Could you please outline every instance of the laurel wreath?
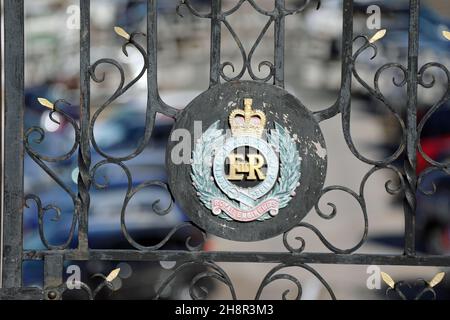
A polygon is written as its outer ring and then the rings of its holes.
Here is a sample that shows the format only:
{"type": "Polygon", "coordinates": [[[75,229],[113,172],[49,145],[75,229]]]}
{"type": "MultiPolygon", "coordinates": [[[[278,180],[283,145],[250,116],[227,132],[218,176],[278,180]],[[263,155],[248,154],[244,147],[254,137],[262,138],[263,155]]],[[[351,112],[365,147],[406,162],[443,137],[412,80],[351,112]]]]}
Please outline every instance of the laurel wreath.
{"type": "MultiPolygon", "coordinates": [[[[216,121],[207,129],[194,148],[192,156],[192,167],[191,178],[200,200],[208,209],[212,210],[211,201],[215,199],[227,200],[237,207],[240,206],[238,202],[228,199],[220,190],[216,185],[211,175],[212,161],[215,149],[217,145],[223,145],[225,137],[219,127],[220,121],[216,121]]],[[[280,177],[271,192],[260,200],[263,201],[270,199],[277,199],[279,203],[279,209],[285,208],[295,194],[295,191],[299,184],[301,159],[294,140],[290,136],[288,131],[282,126],[275,122],[275,130],[271,130],[267,137],[269,143],[278,151],[280,160],[280,177]]],[[[272,218],[271,214],[267,213],[256,220],[264,221],[272,218]]],[[[228,221],[234,220],[223,212],[217,216],[228,221]]]]}

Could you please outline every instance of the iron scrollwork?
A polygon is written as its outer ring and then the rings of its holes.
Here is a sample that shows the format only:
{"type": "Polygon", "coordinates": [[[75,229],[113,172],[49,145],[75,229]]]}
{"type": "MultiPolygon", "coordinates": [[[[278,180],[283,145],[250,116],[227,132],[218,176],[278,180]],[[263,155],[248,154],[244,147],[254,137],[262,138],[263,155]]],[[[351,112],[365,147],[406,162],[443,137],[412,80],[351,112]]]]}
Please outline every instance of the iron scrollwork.
{"type": "MultiPolygon", "coordinates": [[[[284,269],[293,267],[303,269],[307,271],[315,277],[324,287],[327,291],[331,299],[335,301],[336,297],[330,286],[325,280],[315,269],[308,265],[302,264],[280,264],[272,269],[267,273],[258,289],[255,300],[260,300],[262,295],[263,291],[267,286],[275,281],[282,280],[286,280],[292,282],[296,287],[297,293],[294,300],[298,300],[302,299],[303,291],[301,282],[295,277],[290,274],[286,273],[278,273],[284,269]]],[[[282,293],[282,300],[288,300],[289,288],[282,293]]]]}
{"type": "Polygon", "coordinates": [[[404,78],[399,81],[393,78],[393,84],[397,87],[401,87],[406,84],[407,74],[407,69],[403,66],[397,63],[389,63],[382,66],[375,72],[374,79],[374,86],[372,87],[360,76],[356,67],[356,63],[361,54],[367,50],[372,49],[374,53],[370,59],[374,59],[377,55],[378,50],[373,40],[365,36],[358,36],[353,40],[363,39],[363,43],[361,47],[354,52],[350,65],[354,78],[366,89],[370,96],[383,103],[394,116],[401,128],[401,140],[399,145],[394,153],[382,160],[376,160],[370,159],[359,152],[353,141],[351,133],[350,124],[351,107],[350,103],[342,105],[340,111],[342,119],[342,124],[345,140],[349,149],[356,158],[363,162],[372,166],[362,179],[358,193],[345,186],[329,186],[324,189],[319,200],[315,206],[316,213],[323,219],[329,220],[334,218],[337,214],[337,206],[333,203],[327,203],[331,210],[329,213],[325,213],[320,207],[321,198],[328,193],[334,191],[340,191],[346,193],[355,199],[361,209],[364,223],[362,236],[358,243],[352,247],[345,249],[339,248],[330,243],[317,227],[305,222],[301,222],[294,228],[283,235],[283,243],[287,250],[294,253],[300,253],[304,251],[306,244],[304,239],[296,235],[295,240],[299,241],[300,245],[295,247],[289,243],[288,237],[297,227],[301,227],[311,230],[319,239],[327,249],[336,254],[348,254],[353,253],[363,246],[367,239],[369,226],[366,202],[364,192],[366,183],[373,174],[381,170],[388,170],[392,172],[397,179],[397,184],[391,179],[385,183],[385,188],[388,194],[393,195],[401,194],[405,192],[406,183],[404,173],[393,163],[401,157],[405,149],[406,143],[406,128],[403,120],[401,116],[388,101],[381,91],[379,83],[381,75],[386,71],[390,69],[398,69],[402,74],[404,78]]]}
{"type": "Polygon", "coordinates": [[[436,286],[442,282],[445,276],[445,272],[441,272],[435,275],[429,282],[424,279],[418,279],[412,284],[405,281],[394,281],[391,276],[382,271],[381,276],[383,280],[388,286],[386,290],[386,296],[390,299],[413,300],[436,300],[437,296],[435,289],[436,286]],[[409,293],[413,290],[413,294],[409,293]]]}
{"type": "MultiPolygon", "coordinates": [[[[282,28],[276,24],[284,20],[287,16],[297,14],[305,10],[313,1],[309,0],[305,0],[299,8],[293,9],[286,8],[284,1],[275,1],[275,5],[273,10],[266,10],[260,6],[253,0],[240,0],[230,9],[222,11],[220,4],[218,10],[212,10],[208,13],[201,13],[193,6],[189,0],[181,0],[177,8],[177,12],[182,18],[181,9],[182,6],[186,7],[189,12],[196,17],[206,19],[211,19],[220,25],[223,24],[228,31],[236,45],[240,53],[242,60],[242,68],[237,73],[235,66],[231,61],[219,62],[218,68],[220,76],[226,82],[241,80],[247,71],[251,79],[258,82],[269,82],[271,79],[276,84],[277,72],[281,72],[282,66],[277,66],[275,62],[265,60],[258,63],[258,68],[259,73],[265,66],[268,70],[268,75],[261,77],[255,74],[252,64],[254,54],[270,27],[275,24],[276,31],[282,28]],[[245,49],[241,40],[230,23],[227,18],[241,8],[246,1],[258,13],[264,16],[268,17],[268,19],[248,53],[245,49]],[[236,73],[236,75],[227,75],[226,71],[226,67],[230,68],[232,73],[236,73]]],[[[275,46],[275,59],[281,54],[276,51],[282,48],[281,44],[275,46]]],[[[320,8],[321,0],[316,0],[317,5],[316,10],[320,8]]],[[[280,81],[279,85],[283,86],[283,81],[280,81]]],[[[285,39],[279,39],[281,43],[285,39]]],[[[218,55],[217,59],[220,60],[218,55]]]]}
{"type": "Polygon", "coordinates": [[[199,286],[200,281],[207,279],[216,280],[224,284],[228,287],[232,299],[235,300],[237,299],[235,291],[233,284],[231,280],[225,271],[214,262],[200,262],[195,261],[191,262],[188,262],[181,265],[176,268],[169,277],[166,278],[163,282],[158,288],[154,298],[156,300],[160,299],[162,295],[166,289],[175,278],[184,271],[193,266],[200,266],[207,267],[207,270],[200,273],[194,276],[191,281],[189,287],[189,293],[190,297],[194,300],[203,300],[207,298],[208,294],[208,289],[202,286],[199,286]]]}
{"type": "Polygon", "coordinates": [[[127,48],[131,46],[137,49],[142,56],[144,62],[140,73],[126,84],[125,73],[124,69],[117,60],[105,58],[97,61],[92,65],[89,71],[93,81],[99,83],[105,81],[105,75],[98,77],[96,71],[100,65],[109,65],[114,67],[119,72],[120,80],[119,85],[115,91],[97,110],[94,114],[90,126],[90,134],[93,147],[104,159],[93,165],[91,171],[91,175],[94,187],[98,189],[108,189],[108,177],[104,177],[106,182],[99,182],[97,178],[97,173],[100,168],[107,165],[114,165],[123,171],[126,176],[127,182],[126,193],[121,210],[120,217],[120,223],[122,232],[130,245],[135,248],[142,251],[148,251],[157,250],[161,248],[170,241],[171,237],[180,229],[190,227],[198,230],[203,237],[199,244],[191,244],[191,237],[186,238],[186,248],[189,250],[199,250],[206,239],[206,235],[199,229],[189,222],[182,223],[174,227],[159,243],[149,246],[144,246],[138,243],[129,232],[126,225],[126,213],[128,204],[137,193],[149,187],[157,187],[161,189],[168,195],[169,203],[166,208],[161,208],[160,204],[161,200],[155,200],[152,204],[152,209],[154,213],[160,216],[169,214],[173,210],[174,200],[166,183],[161,181],[154,180],[141,182],[139,185],[134,186],[132,175],[126,164],[126,162],[139,156],[149,144],[155,123],[155,118],[158,111],[162,112],[169,116],[173,117],[176,113],[173,108],[167,105],[162,101],[157,91],[155,99],[149,99],[146,111],[145,126],[143,137],[140,141],[138,147],[129,155],[118,157],[108,154],[101,149],[95,138],[94,129],[98,118],[106,108],[112,104],[115,100],[124,94],[137,82],[142,78],[146,71],[151,72],[149,69],[149,55],[145,49],[136,41],[136,36],[145,36],[145,34],[138,32],[128,35],[123,29],[116,27],[115,32],[127,40],[122,47],[123,53],[128,56],[127,48]],[[151,104],[156,102],[156,106],[151,104]]]}
{"type": "Polygon", "coordinates": [[[450,161],[441,162],[431,158],[423,149],[421,140],[423,129],[436,112],[444,106],[450,99],[450,72],[447,67],[440,63],[428,63],[423,65],[419,71],[418,81],[421,86],[427,89],[435,87],[436,81],[434,74],[431,74],[431,80],[427,81],[425,78],[427,73],[431,73],[430,69],[436,69],[441,71],[445,76],[445,81],[446,83],[444,92],[440,98],[430,107],[422,118],[418,125],[417,131],[418,133],[417,148],[419,153],[427,163],[429,167],[422,172],[420,174],[418,178],[418,190],[422,193],[429,196],[433,195],[437,190],[435,183],[431,181],[431,190],[427,190],[423,184],[423,180],[430,174],[437,171],[450,176],[450,161]]]}
{"type": "Polygon", "coordinates": [[[375,173],[381,170],[388,170],[394,173],[398,180],[396,184],[392,179],[385,182],[385,188],[389,195],[394,195],[399,194],[404,189],[404,178],[400,170],[393,165],[388,165],[384,166],[376,166],[370,169],[364,176],[360,185],[359,194],[349,188],[342,186],[331,186],[324,188],[318,201],[315,206],[315,210],[319,217],[326,220],[330,220],[336,217],[338,211],[337,206],[333,203],[326,203],[331,210],[330,212],[324,212],[320,207],[320,203],[323,196],[330,192],[336,191],[340,191],[348,194],[355,199],[361,209],[363,217],[363,230],[361,238],[358,243],[351,247],[346,249],[339,248],[331,243],[316,226],[306,222],[300,222],[297,226],[283,234],[283,242],[285,247],[289,252],[296,253],[302,253],[306,247],[306,241],[302,237],[297,235],[294,239],[299,241],[300,245],[295,246],[289,242],[289,236],[296,233],[294,232],[299,228],[306,228],[313,232],[327,249],[336,254],[350,254],[355,252],[364,245],[367,239],[369,225],[367,209],[365,197],[365,186],[370,177],[375,173]]]}
{"type": "Polygon", "coordinates": [[[64,283],[57,287],[51,287],[46,289],[45,295],[48,300],[55,300],[62,299],[65,294],[71,291],[83,291],[87,300],[95,300],[98,295],[102,290],[106,288],[112,292],[117,291],[118,287],[115,283],[116,279],[118,279],[120,272],[120,268],[112,270],[107,276],[101,273],[94,274],[91,278],[93,279],[97,278],[102,280],[93,288],[84,282],[79,280],[72,281],[68,281],[64,283]]]}
{"type": "Polygon", "coordinates": [[[44,170],[50,178],[58,184],[71,198],[74,206],[74,211],[69,233],[65,242],[60,245],[52,245],[45,236],[44,225],[44,218],[47,213],[53,211],[55,214],[51,221],[58,222],[61,217],[61,210],[57,205],[53,204],[44,205],[39,196],[32,194],[27,195],[24,200],[24,206],[29,207],[29,202],[33,201],[36,206],[38,217],[38,226],[40,238],[44,246],[50,250],[58,250],[67,249],[72,242],[80,210],[80,204],[76,195],[68,185],[49,167],[47,163],[56,163],[70,159],[74,155],[78,148],[80,143],[80,129],[77,123],[63,108],[71,105],[64,100],[59,100],[48,106],[51,110],[49,116],[50,120],[59,126],[61,121],[54,117],[58,115],[64,118],[72,127],[75,133],[75,138],[70,150],[64,154],[57,156],[51,156],[45,155],[37,151],[32,147],[32,143],[41,144],[46,137],[44,129],[36,126],[30,128],[25,132],[24,139],[24,148],[30,158],[44,170]]]}
{"type": "MultiPolygon", "coordinates": [[[[316,226],[303,222],[283,234],[283,243],[289,254],[301,256],[305,253],[306,242],[300,235],[294,238],[300,243],[296,245],[289,243],[289,236],[298,228],[305,228],[313,232],[332,255],[351,255],[359,250],[367,241],[369,226],[365,193],[366,182],[378,171],[389,170],[396,178],[385,182],[385,190],[392,195],[405,196],[408,209],[414,211],[416,187],[424,194],[431,195],[436,191],[436,185],[432,183],[430,191],[421,186],[424,178],[436,170],[450,175],[449,162],[440,162],[434,159],[423,150],[420,137],[427,122],[450,98],[450,71],[441,63],[427,63],[414,75],[414,69],[398,63],[386,63],[376,70],[372,85],[368,84],[360,75],[357,68],[357,61],[368,49],[373,51],[372,60],[377,56],[378,50],[373,39],[363,36],[355,37],[350,31],[351,39],[346,44],[342,62],[344,69],[342,88],[337,101],[330,107],[314,115],[319,122],[341,114],[344,137],[348,148],[355,157],[371,167],[362,179],[358,191],[339,185],[329,186],[323,189],[314,210],[321,219],[332,220],[338,215],[337,204],[328,203],[329,211],[322,209],[319,202],[330,192],[344,192],[356,201],[362,212],[363,230],[360,240],[349,248],[341,248],[331,243],[316,226]],[[355,145],[351,133],[351,121],[350,84],[353,77],[375,100],[379,101],[396,120],[400,128],[400,142],[392,154],[381,160],[372,159],[362,154],[355,145]],[[380,86],[380,78],[390,69],[401,73],[401,79],[393,78],[392,82],[395,87],[402,88],[410,84],[412,76],[419,86],[429,89],[434,87],[436,82],[433,74],[430,81],[425,77],[433,69],[437,69],[444,73],[447,81],[446,89],[443,95],[426,113],[416,128],[411,128],[382,92],[380,86]],[[414,159],[407,158],[403,168],[398,168],[395,162],[402,159],[410,146],[408,139],[418,135],[413,145],[430,166],[416,178],[414,159]],[[362,44],[354,53],[351,46],[361,40],[362,44]]],[[[201,244],[193,244],[190,237],[186,239],[187,252],[200,251],[206,239],[206,233],[190,222],[184,222],[175,227],[157,244],[145,246],[137,242],[128,231],[126,221],[127,206],[136,194],[152,187],[161,188],[170,202],[163,208],[159,199],[152,203],[152,213],[161,216],[170,214],[175,203],[167,183],[158,180],[145,181],[135,186],[127,162],[139,156],[150,142],[157,114],[161,113],[175,119],[180,111],[164,103],[158,93],[156,77],[156,1],[149,0],[148,34],[137,32],[130,35],[120,28],[115,31],[127,41],[121,47],[127,57],[130,46],[138,51],[143,59],[143,65],[138,75],[127,82],[124,68],[117,60],[106,58],[100,59],[90,66],[87,74],[96,84],[106,81],[106,75],[98,75],[100,66],[109,66],[115,69],[119,76],[119,84],[113,93],[95,112],[89,121],[87,139],[82,130],[82,126],[64,110],[69,104],[61,99],[51,105],[50,120],[58,124],[55,113],[64,118],[72,126],[75,133],[74,141],[69,151],[62,155],[53,157],[42,154],[33,149],[32,143],[41,144],[45,138],[45,131],[39,127],[33,127],[26,131],[23,143],[26,153],[72,198],[74,209],[72,221],[66,242],[60,245],[51,244],[45,237],[44,219],[47,214],[54,212],[53,222],[61,218],[61,210],[56,204],[44,204],[37,195],[31,194],[25,197],[25,206],[33,202],[37,208],[39,233],[43,244],[49,250],[67,250],[72,241],[77,223],[92,181],[92,186],[98,189],[108,189],[107,176],[102,183],[98,178],[100,169],[108,165],[117,166],[126,176],[126,190],[120,214],[121,230],[128,243],[142,255],[154,252],[162,260],[174,257],[164,253],[159,256],[157,251],[164,247],[176,232],[183,228],[194,228],[202,234],[201,244]],[[145,118],[145,128],[143,136],[135,150],[124,156],[114,156],[103,150],[96,140],[94,130],[99,116],[147,73],[149,94],[145,118]],[[78,182],[78,195],[47,164],[69,160],[78,150],[81,160],[80,165],[84,175],[78,182]],[[89,157],[82,150],[82,142],[92,147],[103,159],[91,166],[89,157]],[[146,38],[149,44],[146,49],[137,41],[139,36],[146,38]]],[[[177,8],[179,16],[183,5],[195,17],[209,19],[219,27],[223,25],[230,34],[238,49],[243,60],[241,69],[235,72],[235,67],[231,61],[220,62],[220,35],[212,45],[219,48],[211,53],[212,73],[217,72],[219,81],[212,79],[211,84],[241,80],[247,71],[253,81],[266,83],[272,80],[278,86],[284,86],[282,73],[284,62],[282,54],[284,35],[280,35],[274,51],[274,61],[261,61],[257,69],[268,68],[268,74],[260,78],[254,71],[252,65],[253,56],[272,24],[279,31],[286,16],[297,14],[306,9],[312,1],[306,0],[298,9],[287,9],[283,1],[276,0],[274,9],[270,11],[263,9],[253,0],[240,0],[231,8],[223,12],[217,1],[208,13],[199,12],[188,0],[182,0],[177,8]],[[268,19],[248,53],[227,18],[247,3],[257,12],[268,19]],[[227,75],[228,68],[237,75],[227,75]]],[[[199,283],[205,279],[214,279],[227,286],[232,299],[237,299],[233,284],[227,272],[208,258],[185,262],[174,270],[170,276],[163,281],[154,298],[161,298],[165,290],[178,275],[194,265],[208,268],[191,279],[189,293],[192,299],[207,299],[208,293],[199,283]]],[[[260,299],[265,288],[276,280],[288,280],[297,287],[296,299],[302,299],[302,284],[296,277],[280,271],[291,267],[305,269],[321,282],[332,299],[336,298],[330,286],[316,270],[304,263],[282,263],[268,272],[261,282],[255,298],[260,299]]],[[[111,289],[111,278],[99,275],[104,281],[93,290],[84,283],[80,283],[80,288],[87,293],[89,299],[93,299],[106,287],[111,289]]],[[[436,297],[433,282],[420,281],[425,286],[416,298],[420,299],[431,292],[432,298],[436,297]]],[[[389,286],[387,293],[396,292],[402,299],[406,297],[400,289],[406,283],[400,282],[389,286]]],[[[67,290],[65,284],[53,290],[61,295],[67,290]]],[[[353,30],[348,21],[344,21],[344,31],[353,30]]],[[[351,1],[345,0],[344,9],[352,8],[351,1]]],[[[287,299],[290,291],[286,289],[282,294],[282,299],[287,299]]],[[[419,6],[416,0],[411,0],[412,8],[419,6]]],[[[348,19],[352,11],[345,10],[348,19]]],[[[216,253],[216,258],[226,257],[216,253]]],[[[316,1],[318,10],[321,1],[316,1]]]]}

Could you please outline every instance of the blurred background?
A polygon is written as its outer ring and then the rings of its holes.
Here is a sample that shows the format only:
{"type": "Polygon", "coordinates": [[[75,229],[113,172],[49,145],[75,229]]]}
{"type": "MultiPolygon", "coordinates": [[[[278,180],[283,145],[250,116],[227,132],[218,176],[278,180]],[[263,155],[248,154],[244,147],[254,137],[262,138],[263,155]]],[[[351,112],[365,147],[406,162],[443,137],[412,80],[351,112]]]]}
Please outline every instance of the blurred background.
{"type": "MultiPolygon", "coordinates": [[[[45,142],[31,146],[45,155],[58,155],[70,150],[74,137],[73,129],[62,119],[59,126],[48,119],[49,112],[36,102],[39,96],[54,101],[62,97],[74,106],[65,109],[78,119],[79,91],[79,31],[76,25],[78,2],[74,0],[25,0],[26,20],[26,106],[25,129],[39,125],[47,131],[45,142]]],[[[341,59],[342,1],[324,0],[318,12],[313,4],[303,13],[286,18],[286,89],[295,95],[313,112],[334,104],[340,85],[341,59]]],[[[158,78],[161,97],[167,104],[181,109],[208,87],[209,73],[210,21],[193,17],[186,9],[181,9],[182,17],[176,14],[177,0],[158,1],[158,78]]],[[[128,32],[146,32],[146,2],[141,0],[92,0],[91,5],[91,64],[102,58],[112,58],[123,64],[128,80],[139,74],[143,61],[137,50],[130,49],[128,58],[121,50],[123,39],[113,32],[114,26],[120,26],[128,32]]],[[[377,4],[381,9],[381,29],[387,29],[387,35],[378,42],[379,55],[372,61],[370,50],[359,59],[358,68],[363,78],[372,85],[375,71],[385,63],[396,62],[406,65],[409,15],[408,1],[355,0],[355,34],[371,36],[378,31],[367,27],[367,7],[377,4]]],[[[94,133],[100,148],[115,156],[125,155],[134,150],[143,134],[147,91],[146,76],[109,107],[97,122],[94,133]]],[[[369,218],[369,239],[358,253],[403,253],[403,218],[402,199],[388,194],[383,186],[392,176],[390,172],[380,171],[368,180],[365,193],[369,218]]],[[[394,152],[400,140],[399,124],[387,108],[371,98],[365,90],[355,82],[353,91],[351,134],[361,153],[373,159],[383,159],[394,152]]],[[[126,191],[126,176],[115,167],[105,166],[99,174],[109,178],[109,188],[101,190],[92,189],[89,230],[91,248],[130,248],[120,229],[120,211],[126,191]]],[[[418,250],[423,254],[450,254],[450,177],[436,171],[423,182],[427,185],[434,181],[438,190],[430,198],[418,194],[417,231],[418,250]]],[[[160,198],[163,206],[169,199],[161,190],[149,188],[136,195],[128,206],[125,223],[133,237],[141,244],[152,245],[161,241],[173,227],[188,219],[177,206],[166,217],[152,213],[152,203],[160,198]]],[[[51,245],[66,243],[74,210],[71,198],[28,157],[25,161],[25,193],[39,194],[44,205],[54,204],[62,208],[60,221],[52,221],[51,211],[44,218],[45,234],[51,245]]],[[[332,192],[322,199],[320,205],[323,210],[330,210],[325,203],[332,202],[338,207],[338,214],[333,220],[322,220],[313,210],[305,220],[320,229],[330,242],[341,249],[357,245],[364,230],[363,214],[357,202],[346,193],[332,192]]],[[[352,155],[343,138],[341,120],[338,116],[321,124],[327,144],[329,157],[326,185],[343,185],[358,192],[361,181],[370,168],[352,155]]],[[[450,43],[442,35],[442,31],[450,29],[450,5],[445,1],[422,0],[420,65],[434,61],[450,66],[450,43]]],[[[121,280],[113,293],[104,292],[101,298],[152,298],[158,285],[176,268],[176,263],[129,263],[122,270],[121,280]]],[[[331,286],[339,299],[384,299],[385,286],[380,290],[369,290],[366,285],[368,277],[367,266],[313,265],[331,286]]],[[[170,119],[159,116],[151,142],[141,155],[126,163],[132,172],[135,185],[150,179],[166,180],[164,161],[166,144],[172,123],[170,119]]],[[[450,109],[446,104],[430,119],[423,132],[422,147],[434,159],[442,161],[450,157],[450,109]]],[[[262,280],[273,264],[218,263],[229,275],[240,299],[253,299],[262,280]]],[[[228,19],[247,50],[251,48],[267,20],[247,3],[228,19]]],[[[246,251],[286,251],[281,237],[254,243],[240,243],[209,236],[203,250],[246,251]]],[[[91,86],[91,109],[93,113],[116,89],[119,79],[116,69],[105,67],[106,81],[91,86]]],[[[25,249],[42,249],[35,205],[24,210],[25,249]]],[[[430,279],[440,270],[436,268],[381,266],[396,280],[413,281],[418,278],[430,279]]],[[[444,73],[435,72],[436,84],[432,89],[419,89],[419,117],[431,107],[443,93],[447,85],[444,73]]],[[[406,103],[406,88],[396,88],[391,82],[395,72],[387,72],[380,81],[380,87],[396,109],[403,113],[406,103]]],[[[293,268],[290,273],[301,279],[304,299],[328,299],[327,292],[316,278],[293,268]]],[[[199,266],[181,275],[162,295],[168,299],[189,298],[188,286],[194,275],[202,271],[199,266]]],[[[77,161],[75,157],[50,166],[75,191],[78,174],[77,161]]],[[[239,49],[227,30],[223,27],[222,62],[231,60],[239,71],[242,64],[239,49]]],[[[278,300],[286,289],[292,289],[287,297],[295,297],[295,287],[288,280],[278,280],[265,289],[261,298],[278,300]]],[[[272,60],[274,35],[271,27],[256,50],[253,62],[272,60]]],[[[23,268],[25,285],[42,285],[42,263],[28,261],[23,268]]],[[[111,271],[117,264],[90,261],[81,265],[83,281],[90,282],[92,274],[111,271]]],[[[291,233],[293,246],[297,234],[305,238],[307,252],[328,252],[311,231],[299,229],[291,233]]],[[[187,237],[199,238],[194,230],[182,229],[162,248],[184,250],[187,237]]],[[[204,281],[210,298],[230,298],[229,290],[220,283],[204,281]]],[[[210,0],[191,0],[200,12],[209,12],[210,0]]],[[[450,288],[440,285],[438,298],[450,298],[450,288]]],[[[261,0],[257,3],[268,9],[273,8],[273,0],[261,0]]],[[[289,7],[298,7],[302,0],[285,0],[289,7]]],[[[232,7],[238,0],[223,0],[224,9],[232,7]]],[[[418,173],[427,168],[426,163],[420,158],[418,173]]],[[[93,165],[103,159],[93,151],[93,165]]],[[[266,76],[264,66],[257,75],[266,76]]]]}

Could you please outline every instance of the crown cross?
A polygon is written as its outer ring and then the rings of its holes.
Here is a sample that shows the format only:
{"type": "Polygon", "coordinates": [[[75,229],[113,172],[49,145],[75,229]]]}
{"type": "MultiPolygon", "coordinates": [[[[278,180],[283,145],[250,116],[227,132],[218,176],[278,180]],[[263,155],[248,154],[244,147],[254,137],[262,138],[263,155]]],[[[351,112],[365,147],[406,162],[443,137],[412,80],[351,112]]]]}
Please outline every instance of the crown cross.
{"type": "Polygon", "coordinates": [[[229,117],[229,121],[233,137],[234,136],[252,136],[261,137],[266,123],[266,117],[264,113],[260,110],[252,110],[253,99],[244,99],[244,110],[236,109],[231,112],[229,117]]]}

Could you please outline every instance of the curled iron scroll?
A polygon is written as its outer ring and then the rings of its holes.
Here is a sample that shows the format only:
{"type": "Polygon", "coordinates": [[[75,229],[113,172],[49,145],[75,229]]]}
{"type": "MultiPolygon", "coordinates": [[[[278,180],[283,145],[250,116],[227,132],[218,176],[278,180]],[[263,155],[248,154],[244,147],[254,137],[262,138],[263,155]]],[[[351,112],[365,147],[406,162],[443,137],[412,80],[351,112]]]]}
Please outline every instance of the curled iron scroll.
{"type": "Polygon", "coordinates": [[[321,198],[326,194],[333,191],[340,191],[348,194],[355,199],[361,209],[363,217],[363,232],[361,237],[357,244],[349,248],[343,249],[332,244],[322,233],[316,226],[305,222],[300,222],[297,226],[283,234],[283,244],[288,251],[294,253],[300,253],[304,251],[306,246],[306,241],[300,236],[295,236],[295,240],[299,242],[299,244],[295,245],[289,243],[289,238],[290,234],[294,234],[294,230],[298,228],[305,228],[310,230],[317,236],[324,246],[332,252],[338,254],[349,254],[355,252],[364,245],[367,240],[369,223],[368,218],[365,196],[365,187],[367,182],[372,175],[377,172],[384,169],[393,172],[398,181],[388,180],[385,184],[386,192],[391,195],[401,194],[404,190],[405,184],[404,178],[402,173],[399,169],[392,165],[388,165],[384,166],[375,166],[368,171],[363,178],[360,185],[359,194],[346,187],[342,186],[330,186],[325,188],[322,192],[321,196],[315,206],[316,213],[323,219],[330,220],[336,217],[337,213],[337,206],[333,203],[328,202],[328,206],[331,208],[331,212],[327,213],[322,210],[319,205],[321,198]]]}
{"type": "MultiPolygon", "coordinates": [[[[295,267],[303,269],[307,271],[320,281],[329,294],[332,300],[337,299],[333,291],[330,286],[325,280],[315,269],[308,265],[304,264],[280,264],[272,269],[267,273],[258,289],[255,300],[260,300],[264,289],[265,288],[272,283],[279,280],[285,280],[289,281],[295,285],[297,290],[297,293],[294,300],[300,300],[302,297],[303,291],[301,283],[298,279],[290,274],[286,273],[277,273],[282,270],[288,268],[295,267]]],[[[289,288],[282,292],[282,300],[288,300],[289,288]]]]}
{"type": "Polygon", "coordinates": [[[203,266],[208,268],[208,270],[200,273],[193,277],[190,283],[189,287],[189,291],[190,297],[194,300],[203,300],[207,298],[208,294],[208,289],[199,286],[199,282],[204,279],[213,279],[218,281],[224,284],[228,287],[232,299],[235,300],[237,299],[235,291],[233,284],[231,280],[227,274],[223,269],[213,262],[205,262],[195,261],[185,263],[176,268],[170,276],[166,279],[163,282],[159,287],[154,298],[156,300],[160,299],[164,291],[177,276],[189,268],[193,266],[203,266]]]}
{"type": "Polygon", "coordinates": [[[24,137],[24,148],[26,152],[34,162],[45,171],[50,178],[54,181],[66,192],[73,202],[74,210],[68,236],[63,244],[59,245],[54,245],[49,242],[45,235],[44,217],[49,212],[53,211],[55,214],[51,221],[56,222],[60,221],[61,215],[61,210],[57,205],[53,204],[43,205],[39,196],[33,194],[25,195],[24,204],[29,209],[29,202],[33,201],[36,206],[38,218],[38,226],[40,239],[45,247],[49,250],[60,250],[67,249],[70,245],[73,239],[76,225],[78,220],[78,215],[80,208],[78,200],[76,195],[68,185],[49,167],[47,163],[58,163],[70,159],[78,149],[80,142],[80,130],[78,124],[64,109],[64,107],[70,107],[70,104],[64,100],[57,100],[53,105],[49,116],[50,120],[56,124],[60,125],[60,121],[54,117],[56,114],[64,118],[74,130],[75,136],[74,141],[69,151],[59,156],[50,156],[42,154],[32,148],[32,143],[41,144],[46,137],[44,129],[40,127],[32,127],[25,132],[24,137]],[[31,138],[36,135],[38,137],[31,138]]]}
{"type": "MultiPolygon", "coordinates": [[[[123,53],[128,56],[127,48],[131,46],[137,49],[143,58],[143,65],[139,74],[133,78],[126,84],[125,73],[124,69],[120,63],[113,59],[105,58],[97,61],[90,67],[90,73],[93,80],[98,83],[105,81],[105,74],[98,78],[97,73],[98,66],[107,65],[114,67],[118,71],[120,78],[119,84],[114,92],[97,110],[94,114],[90,126],[90,134],[93,147],[104,159],[95,164],[91,170],[91,175],[94,187],[98,189],[105,189],[109,186],[107,177],[104,177],[105,182],[98,182],[97,173],[100,168],[106,165],[116,165],[123,171],[126,176],[127,183],[126,192],[120,214],[120,225],[123,234],[131,246],[142,251],[150,251],[159,249],[169,242],[173,235],[179,230],[188,227],[197,229],[190,223],[181,223],[173,228],[159,243],[151,246],[144,246],[138,243],[129,232],[126,225],[126,213],[128,204],[135,194],[146,188],[153,186],[162,188],[168,195],[170,202],[166,209],[159,206],[160,200],[153,201],[152,208],[154,213],[161,216],[168,214],[172,211],[173,205],[173,198],[165,182],[155,180],[149,181],[145,181],[136,186],[134,185],[132,175],[126,164],[126,162],[139,156],[147,146],[151,138],[157,112],[167,109],[166,115],[172,114],[172,107],[166,105],[158,96],[148,100],[145,119],[145,124],[144,135],[136,149],[131,153],[125,156],[115,157],[103,151],[97,143],[95,138],[94,131],[95,125],[99,117],[107,107],[111,105],[114,101],[127,92],[134,84],[141,79],[149,67],[149,61],[147,52],[136,40],[137,36],[146,35],[142,33],[132,33],[127,40],[122,46],[123,53]]],[[[197,245],[191,243],[191,237],[186,238],[186,246],[188,250],[199,250],[206,238],[206,235],[198,229],[203,240],[197,245]]]]}
{"type": "Polygon", "coordinates": [[[177,12],[181,17],[181,7],[184,6],[195,17],[207,19],[217,19],[222,23],[230,34],[238,49],[242,58],[242,68],[233,76],[226,74],[225,69],[230,68],[233,74],[237,70],[231,61],[226,61],[220,64],[219,72],[221,77],[227,82],[241,80],[247,70],[251,80],[259,82],[267,82],[275,77],[275,66],[273,62],[265,60],[257,63],[259,72],[264,67],[268,68],[268,75],[260,77],[255,74],[252,65],[252,61],[254,54],[271,25],[277,20],[283,19],[287,16],[297,14],[303,11],[313,2],[317,3],[317,11],[320,7],[320,0],[313,1],[309,0],[303,1],[299,7],[294,9],[288,9],[283,4],[277,3],[272,10],[266,10],[260,6],[253,0],[240,0],[232,7],[215,15],[211,12],[207,13],[201,13],[195,8],[189,0],[180,0],[177,8],[177,12]],[[255,11],[264,16],[269,18],[248,53],[246,51],[239,37],[227,19],[230,16],[240,9],[245,2],[248,2],[255,11]]]}
{"type": "Polygon", "coordinates": [[[440,162],[432,158],[423,150],[421,138],[424,128],[428,122],[436,113],[440,109],[450,100],[450,73],[446,66],[439,63],[428,63],[423,65],[419,71],[418,81],[421,86],[428,89],[434,87],[436,83],[436,78],[433,73],[432,75],[430,70],[434,68],[441,71],[445,76],[446,83],[444,92],[440,98],[429,108],[419,123],[417,130],[418,138],[417,145],[418,151],[422,157],[427,163],[429,167],[419,174],[418,181],[418,187],[419,191],[426,195],[432,196],[437,190],[435,183],[431,181],[431,190],[426,188],[423,184],[423,180],[430,174],[434,172],[440,172],[447,175],[450,175],[450,161],[444,162],[440,162]],[[425,78],[429,72],[431,76],[431,80],[427,81],[425,78]]]}

